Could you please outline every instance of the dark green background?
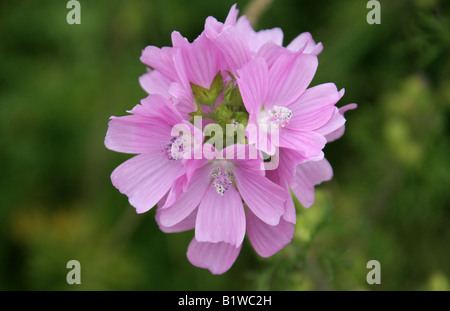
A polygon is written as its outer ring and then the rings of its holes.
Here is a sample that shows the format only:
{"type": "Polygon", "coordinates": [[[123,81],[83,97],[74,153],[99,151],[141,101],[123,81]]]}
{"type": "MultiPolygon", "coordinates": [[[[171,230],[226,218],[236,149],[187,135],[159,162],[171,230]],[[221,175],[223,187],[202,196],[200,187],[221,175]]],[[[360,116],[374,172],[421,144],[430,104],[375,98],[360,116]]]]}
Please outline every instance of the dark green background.
{"type": "MultiPolygon", "coordinates": [[[[331,81],[347,92],[338,105],[356,102],[360,106],[347,114],[347,131],[343,138],[326,147],[325,152],[335,171],[334,180],[318,187],[316,204],[308,210],[298,206],[298,220],[294,241],[270,259],[259,258],[247,240],[234,266],[223,276],[212,276],[208,271],[193,267],[184,255],[193,233],[167,234],[160,232],[154,220],[154,210],[139,216],[111,183],[109,177],[112,170],[130,156],[108,151],[103,144],[109,115],[123,115],[146,95],[139,85],[138,78],[145,70],[138,57],[146,45],[169,46],[171,30],[178,30],[191,41],[202,31],[206,16],[213,15],[223,22],[233,1],[81,0],[81,25],[67,25],[66,1],[29,1],[0,1],[0,290],[252,290],[256,289],[293,290],[339,289],[344,290],[450,290],[450,60],[450,10],[448,1],[420,0],[382,1],[381,25],[367,25],[366,0],[319,1],[275,0],[258,22],[256,29],[282,27],[286,44],[301,32],[308,31],[324,45],[313,85],[331,81]],[[73,258],[81,262],[81,285],[68,285],[66,263],[73,258]],[[366,264],[371,258],[381,262],[381,285],[368,285],[366,264]]],[[[237,1],[242,13],[249,2],[237,1]]]]}

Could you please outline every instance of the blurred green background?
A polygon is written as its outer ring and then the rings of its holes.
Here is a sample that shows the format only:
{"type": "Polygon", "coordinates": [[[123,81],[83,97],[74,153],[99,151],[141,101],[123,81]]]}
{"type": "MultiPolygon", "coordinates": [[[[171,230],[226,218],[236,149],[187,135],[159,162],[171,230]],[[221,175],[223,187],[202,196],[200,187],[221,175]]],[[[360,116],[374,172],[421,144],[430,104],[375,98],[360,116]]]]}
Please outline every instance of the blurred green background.
{"type": "MultiPolygon", "coordinates": [[[[308,210],[298,205],[298,221],[293,242],[269,259],[259,258],[247,240],[234,266],[223,276],[212,276],[209,271],[193,267],[186,258],[186,249],[194,233],[163,234],[154,221],[154,210],[138,216],[128,202],[111,184],[109,176],[115,167],[131,156],[108,151],[103,144],[109,116],[123,115],[146,95],[139,85],[138,77],[146,71],[138,58],[146,45],[170,46],[170,32],[176,29],[192,41],[203,30],[205,17],[212,15],[223,22],[233,1],[81,0],[81,25],[66,24],[66,1],[0,1],[0,290],[434,290],[450,290],[450,1],[412,0],[381,1],[381,25],[368,25],[366,0],[326,1],[274,0],[255,25],[256,29],[282,27],[286,44],[301,32],[308,31],[324,45],[313,85],[331,81],[347,91],[339,105],[357,102],[358,109],[347,113],[347,130],[343,138],[328,145],[325,152],[335,171],[334,180],[317,187],[317,202],[308,210]],[[81,285],[68,285],[66,264],[71,258],[81,262],[81,285]],[[381,262],[381,285],[368,285],[366,264],[371,258],[381,262]]],[[[236,1],[242,13],[250,1],[236,1]]]]}

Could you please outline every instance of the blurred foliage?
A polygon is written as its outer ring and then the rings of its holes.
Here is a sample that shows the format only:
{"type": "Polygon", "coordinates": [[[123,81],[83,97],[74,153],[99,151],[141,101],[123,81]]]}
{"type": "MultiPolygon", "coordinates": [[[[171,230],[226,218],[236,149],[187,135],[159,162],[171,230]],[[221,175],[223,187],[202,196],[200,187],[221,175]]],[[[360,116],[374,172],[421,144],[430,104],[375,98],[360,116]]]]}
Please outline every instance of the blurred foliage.
{"type": "MultiPolygon", "coordinates": [[[[233,1],[138,1],[81,1],[81,25],[67,25],[65,1],[0,1],[0,161],[2,165],[0,183],[0,290],[254,290],[450,290],[450,164],[450,2],[442,0],[414,0],[382,1],[381,25],[367,25],[366,1],[317,1],[275,0],[258,21],[257,29],[282,27],[286,44],[301,32],[308,31],[324,45],[313,85],[330,81],[347,90],[340,105],[357,101],[358,109],[347,113],[347,129],[344,137],[326,147],[325,152],[334,169],[334,180],[317,187],[316,203],[306,210],[297,203],[298,219],[294,241],[269,259],[259,258],[247,240],[236,263],[224,276],[212,276],[208,271],[192,267],[184,255],[194,232],[163,234],[154,222],[154,210],[138,216],[127,200],[111,184],[109,177],[112,169],[131,156],[108,151],[103,144],[109,115],[122,115],[146,95],[136,79],[146,71],[138,57],[146,45],[169,46],[171,30],[178,30],[192,41],[202,30],[205,18],[210,14],[223,21],[233,1]],[[72,259],[80,260],[82,285],[68,285],[66,263],[72,259]],[[368,285],[366,264],[371,258],[381,262],[381,285],[368,285]]],[[[237,1],[242,13],[249,1],[237,1]]]]}

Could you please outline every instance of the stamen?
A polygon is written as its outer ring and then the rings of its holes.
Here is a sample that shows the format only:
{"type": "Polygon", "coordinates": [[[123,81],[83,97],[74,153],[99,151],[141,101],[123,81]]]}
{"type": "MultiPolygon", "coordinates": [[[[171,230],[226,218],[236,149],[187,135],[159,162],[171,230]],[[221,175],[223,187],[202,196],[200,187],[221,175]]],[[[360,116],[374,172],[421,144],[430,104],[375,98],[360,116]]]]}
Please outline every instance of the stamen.
{"type": "Polygon", "coordinates": [[[292,111],[286,107],[278,106],[275,105],[269,112],[269,114],[273,117],[272,124],[273,124],[277,127],[279,127],[283,128],[290,123],[289,122],[289,121],[292,116],[292,111]]]}
{"type": "Polygon", "coordinates": [[[166,145],[165,150],[166,153],[169,160],[178,160],[182,159],[185,152],[184,147],[184,141],[183,137],[172,137],[168,144],[166,145]]]}
{"type": "Polygon", "coordinates": [[[212,176],[213,180],[212,185],[215,189],[218,194],[223,196],[225,193],[233,183],[234,177],[233,173],[229,170],[227,169],[225,170],[221,168],[216,168],[218,169],[214,170],[212,176]]]}

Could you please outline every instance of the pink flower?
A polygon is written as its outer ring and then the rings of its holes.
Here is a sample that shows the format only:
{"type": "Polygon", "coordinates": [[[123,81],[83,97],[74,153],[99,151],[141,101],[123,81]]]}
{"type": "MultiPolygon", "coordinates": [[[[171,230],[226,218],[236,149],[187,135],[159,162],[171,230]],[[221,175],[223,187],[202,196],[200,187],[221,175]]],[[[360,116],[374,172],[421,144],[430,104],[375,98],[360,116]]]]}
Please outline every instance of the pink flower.
{"type": "MultiPolygon", "coordinates": [[[[275,63],[269,68],[263,58],[259,57],[246,64],[242,69],[238,70],[239,76],[237,80],[244,104],[249,112],[249,124],[253,124],[258,129],[263,126],[266,132],[274,126],[279,132],[279,141],[272,144],[271,150],[254,135],[248,134],[249,144],[256,144],[257,148],[271,155],[275,153],[275,146],[297,150],[306,158],[315,157],[321,154],[322,150],[326,143],[326,138],[317,131],[331,119],[335,110],[335,105],[340,98],[340,94],[333,83],[319,85],[308,89],[307,88],[315,73],[317,66],[317,56],[298,53],[290,55],[285,54],[279,57],[275,63]]],[[[272,135],[268,134],[268,139],[273,142],[272,135]]]]}
{"type": "Polygon", "coordinates": [[[185,169],[182,159],[189,150],[185,150],[180,137],[172,136],[172,130],[176,125],[185,124],[185,129],[189,128],[193,136],[196,130],[190,123],[185,121],[173,105],[166,99],[159,95],[151,95],[129,112],[133,115],[111,118],[105,140],[106,147],[112,150],[125,153],[139,154],[123,163],[114,170],[111,176],[112,183],[122,193],[127,195],[131,205],[135,207],[137,212],[142,213],[150,209],[168,192],[176,179],[185,174],[185,169]]]}
{"type": "Polygon", "coordinates": [[[342,136],[345,122],[344,112],[357,107],[355,103],[337,109],[336,104],[344,94],[344,90],[339,91],[332,82],[308,88],[315,74],[318,64],[317,56],[322,50],[322,43],[316,44],[310,33],[302,33],[287,46],[283,47],[283,32],[278,28],[254,31],[246,17],[239,17],[235,4],[223,24],[212,17],[207,18],[204,31],[191,43],[177,31],[172,32],[172,47],[147,46],[142,52],[141,61],[150,67],[139,79],[140,84],[150,95],[130,111],[130,115],[111,118],[105,140],[106,147],[115,151],[137,155],[117,167],[111,174],[112,183],[121,193],[125,194],[138,213],[144,213],[157,204],[156,220],[161,230],[168,233],[195,229],[194,237],[187,250],[187,258],[193,265],[208,269],[214,274],[222,274],[232,266],[240,252],[245,234],[259,256],[269,257],[281,250],[293,237],[297,217],[291,190],[305,208],[311,206],[315,200],[314,187],[332,178],[333,171],[323,152],[325,144],[342,136]],[[265,155],[271,156],[269,164],[262,159],[265,155]],[[197,124],[197,118],[203,118],[201,123],[197,124]],[[230,136],[227,129],[233,130],[230,136]]]}
{"type": "Polygon", "coordinates": [[[323,50],[322,43],[316,44],[310,33],[305,32],[296,37],[285,49],[283,46],[283,33],[280,28],[276,28],[255,32],[245,15],[237,19],[239,11],[236,9],[236,5],[233,5],[226,19],[225,23],[222,24],[212,17],[208,17],[205,24],[205,33],[222,52],[225,66],[228,71],[238,76],[237,70],[241,68],[247,63],[255,57],[260,56],[264,58],[270,66],[279,55],[289,52],[298,52],[306,54],[317,55],[323,50]]]}
{"type": "Polygon", "coordinates": [[[151,94],[159,94],[169,99],[175,104],[182,115],[188,120],[189,114],[197,110],[194,100],[191,87],[191,83],[209,89],[215,77],[221,69],[221,60],[219,51],[203,33],[191,43],[178,32],[174,31],[172,34],[172,41],[173,47],[164,47],[160,49],[153,46],[146,47],[142,52],[141,61],[154,69],[150,70],[139,79],[140,83],[144,90],[151,94]]]}
{"type": "Polygon", "coordinates": [[[282,188],[265,177],[260,169],[263,160],[259,155],[253,160],[249,155],[253,148],[249,145],[241,146],[245,156],[239,156],[239,146],[232,145],[218,152],[211,146],[214,156],[212,160],[192,160],[185,167],[195,167],[195,171],[187,190],[180,195],[174,204],[158,208],[157,215],[158,224],[164,232],[174,232],[183,231],[195,228],[195,236],[188,250],[188,258],[194,265],[210,269],[213,274],[221,274],[230,268],[237,256],[243,241],[246,230],[253,247],[261,256],[266,257],[273,255],[292,239],[294,230],[293,224],[279,218],[285,213],[285,205],[288,195],[282,188]],[[207,256],[203,255],[206,250],[210,251],[229,254],[217,262],[218,254],[207,256]],[[234,154],[233,159],[226,159],[227,153],[234,154]],[[248,207],[245,213],[244,204],[248,207]]]}

